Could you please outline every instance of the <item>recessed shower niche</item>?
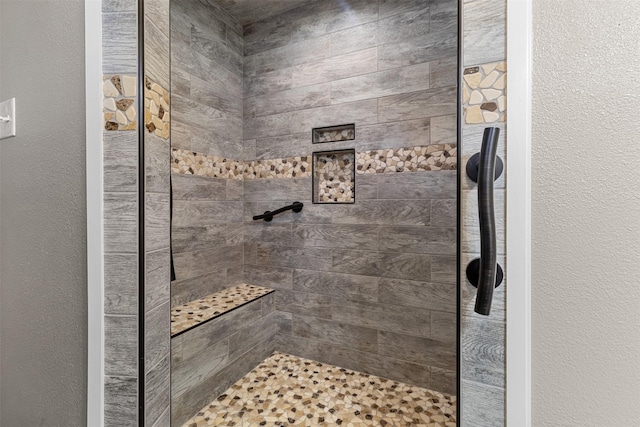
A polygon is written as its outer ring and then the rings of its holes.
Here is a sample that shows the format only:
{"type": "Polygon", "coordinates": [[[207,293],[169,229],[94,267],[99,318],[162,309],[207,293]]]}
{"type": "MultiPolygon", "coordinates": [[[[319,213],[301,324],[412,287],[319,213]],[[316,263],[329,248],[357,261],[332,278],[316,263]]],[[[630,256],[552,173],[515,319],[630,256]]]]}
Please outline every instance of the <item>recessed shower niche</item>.
{"type": "Polygon", "coordinates": [[[457,367],[456,211],[457,177],[455,152],[457,101],[457,0],[342,1],[220,0],[171,0],[171,128],[173,200],[172,245],[176,277],[171,286],[171,307],[189,316],[173,319],[189,328],[171,338],[172,426],[193,425],[342,425],[404,425],[408,416],[415,425],[451,426],[456,421],[457,367]],[[270,221],[252,219],[268,211],[273,212],[296,201],[304,203],[303,211],[283,210],[270,221]],[[387,397],[382,404],[366,398],[382,389],[387,397]],[[333,393],[349,382],[351,390],[333,393]],[[390,407],[384,414],[373,405],[390,407]],[[229,294],[238,302],[227,303],[229,294]],[[284,388],[292,393],[275,393],[284,388]]]}
{"type": "Polygon", "coordinates": [[[355,203],[355,149],[347,150],[314,152],[312,157],[313,197],[313,203],[355,203]]]}
{"type": "Polygon", "coordinates": [[[355,124],[346,124],[348,125],[333,126],[313,129],[312,134],[312,140],[314,144],[319,143],[343,141],[354,140],[355,138],[355,124]]]}

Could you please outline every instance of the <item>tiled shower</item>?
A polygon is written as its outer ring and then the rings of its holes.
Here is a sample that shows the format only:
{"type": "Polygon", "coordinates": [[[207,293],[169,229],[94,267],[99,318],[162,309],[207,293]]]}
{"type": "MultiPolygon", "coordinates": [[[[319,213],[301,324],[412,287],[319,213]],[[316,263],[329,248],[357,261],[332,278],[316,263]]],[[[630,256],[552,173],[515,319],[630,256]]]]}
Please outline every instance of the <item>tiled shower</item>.
{"type": "MultiPolygon", "coordinates": [[[[506,117],[503,0],[316,0],[305,2],[286,0],[104,0],[103,9],[105,235],[105,425],[258,425],[388,425],[455,424],[457,395],[462,397],[458,423],[493,427],[504,424],[504,287],[498,288],[491,317],[481,318],[471,312],[476,290],[464,280],[464,266],[479,252],[474,183],[459,174],[459,163],[477,151],[485,125],[502,128],[499,156],[505,157],[504,133],[506,117]],[[302,210],[287,210],[267,221],[252,218],[296,202],[304,204],[302,210]],[[459,40],[459,11],[463,11],[465,24],[459,40]]],[[[498,260],[504,266],[504,176],[497,182],[498,260]]]]}
{"type": "Polygon", "coordinates": [[[457,83],[457,1],[349,2],[348,11],[334,1],[288,2],[289,6],[259,14],[247,6],[225,9],[225,2],[171,0],[171,100],[173,211],[172,244],[176,279],[171,286],[173,312],[184,304],[210,295],[246,284],[275,291],[172,338],[172,423],[179,426],[276,351],[449,394],[456,395],[457,83]],[[355,150],[355,178],[350,199],[327,198],[328,203],[314,203],[313,152],[355,150]],[[352,139],[335,137],[315,144],[313,129],[352,124],[352,139]],[[279,214],[270,222],[252,220],[252,216],[296,202],[304,203],[303,211],[279,214]]]}

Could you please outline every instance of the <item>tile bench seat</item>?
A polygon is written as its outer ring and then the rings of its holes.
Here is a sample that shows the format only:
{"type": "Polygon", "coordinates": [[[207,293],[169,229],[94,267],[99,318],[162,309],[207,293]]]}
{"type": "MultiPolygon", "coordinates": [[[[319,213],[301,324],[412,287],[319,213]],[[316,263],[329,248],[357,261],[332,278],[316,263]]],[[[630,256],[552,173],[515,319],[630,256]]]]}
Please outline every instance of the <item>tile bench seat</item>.
{"type": "Polygon", "coordinates": [[[223,290],[194,301],[172,308],[171,313],[171,336],[174,337],[210,320],[223,315],[237,308],[271,293],[275,291],[269,288],[245,284],[240,284],[223,290]]]}

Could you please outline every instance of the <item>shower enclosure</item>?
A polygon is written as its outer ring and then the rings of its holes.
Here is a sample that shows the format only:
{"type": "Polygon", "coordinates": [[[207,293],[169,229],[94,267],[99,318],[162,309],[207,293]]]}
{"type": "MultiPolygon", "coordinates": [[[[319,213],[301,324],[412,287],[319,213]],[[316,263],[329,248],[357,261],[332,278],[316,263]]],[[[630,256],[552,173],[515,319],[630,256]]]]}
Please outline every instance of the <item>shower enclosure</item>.
{"type": "MultiPolygon", "coordinates": [[[[115,278],[105,291],[106,355],[105,419],[114,424],[161,426],[204,425],[445,425],[496,425],[503,399],[499,395],[503,379],[504,286],[496,289],[490,318],[472,314],[476,291],[463,275],[467,265],[480,251],[474,184],[458,167],[479,148],[485,126],[505,128],[504,62],[492,61],[474,67],[462,62],[460,3],[456,0],[147,0],[135,2],[105,2],[103,24],[133,25],[140,30],[136,54],[122,55],[123,46],[103,43],[105,114],[105,276],[115,278]],[[137,268],[137,287],[131,287],[132,268],[137,268]],[[476,395],[493,403],[480,409],[476,395]],[[461,152],[462,133],[471,151],[461,152]],[[118,218],[137,206],[135,217],[118,218]],[[458,395],[469,412],[459,413],[458,395]],[[132,336],[125,347],[123,331],[132,336]]],[[[504,176],[496,182],[498,240],[501,240],[504,176]]],[[[499,244],[494,258],[504,266],[504,251],[499,244]]],[[[497,154],[504,159],[504,131],[497,154]]]]}

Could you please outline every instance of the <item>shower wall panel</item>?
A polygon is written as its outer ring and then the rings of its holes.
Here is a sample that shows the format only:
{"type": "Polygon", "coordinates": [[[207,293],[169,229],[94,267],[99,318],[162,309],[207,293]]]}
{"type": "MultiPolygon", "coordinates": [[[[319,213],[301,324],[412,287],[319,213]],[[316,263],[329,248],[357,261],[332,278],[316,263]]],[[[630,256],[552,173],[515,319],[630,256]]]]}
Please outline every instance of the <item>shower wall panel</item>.
{"type": "MultiPolygon", "coordinates": [[[[476,290],[466,279],[465,270],[468,263],[479,256],[479,232],[477,200],[477,185],[463,173],[461,185],[462,190],[461,201],[462,226],[461,251],[461,341],[460,362],[461,366],[460,415],[459,422],[462,427],[500,427],[505,425],[505,369],[506,291],[509,273],[505,270],[505,280],[495,292],[491,316],[480,316],[474,312],[476,290]]],[[[506,55],[506,0],[464,0],[463,16],[464,24],[463,104],[465,108],[462,120],[462,168],[471,156],[480,151],[484,127],[497,126],[501,131],[497,154],[506,162],[507,148],[506,103],[506,91],[503,73],[507,72],[506,55]]],[[[505,204],[506,172],[495,182],[496,222],[498,242],[498,262],[504,269],[506,260],[505,233],[505,204]]]]}
{"type": "Polygon", "coordinates": [[[102,55],[104,121],[103,144],[103,193],[104,282],[104,426],[136,426],[138,419],[138,383],[139,379],[138,354],[138,271],[139,255],[137,214],[138,210],[138,136],[134,129],[126,129],[115,120],[117,102],[124,99],[137,110],[137,5],[135,0],[116,2],[104,2],[102,12],[103,50],[102,55]]]}
{"type": "Polygon", "coordinates": [[[144,120],[144,189],[145,233],[144,272],[145,276],[144,299],[145,332],[144,351],[144,425],[150,427],[168,427],[170,419],[170,261],[170,138],[171,114],[169,76],[170,70],[169,51],[170,7],[169,0],[144,0],[144,86],[140,95],[144,97],[144,116],[138,120],[144,120]]]}
{"type": "Polygon", "coordinates": [[[456,149],[457,2],[449,0],[391,2],[350,1],[347,10],[334,1],[314,1],[280,15],[245,26],[244,131],[245,153],[267,165],[305,159],[312,151],[355,148],[362,160],[356,173],[355,205],[315,205],[311,203],[312,182],[303,169],[265,179],[245,172],[244,193],[244,278],[248,283],[275,288],[279,332],[276,348],[282,351],[451,393],[456,393],[456,178],[455,165],[439,165],[420,172],[401,165],[370,170],[364,167],[372,156],[384,157],[382,149],[427,146],[442,151],[445,143],[456,149]],[[356,123],[356,140],[311,145],[311,128],[356,123]],[[289,204],[295,200],[306,203],[302,213],[287,212],[268,223],[251,221],[251,216],[289,204]]]}
{"type": "Polygon", "coordinates": [[[242,176],[228,175],[222,177],[202,176],[203,156],[211,155],[226,169],[227,159],[243,159],[242,124],[242,56],[243,52],[242,29],[237,21],[214,2],[196,2],[188,0],[171,0],[171,14],[172,154],[173,167],[181,172],[172,174],[173,192],[173,218],[172,237],[176,279],[172,284],[172,306],[179,305],[205,296],[241,282],[243,257],[242,232],[242,176]],[[179,162],[183,155],[189,157],[193,163],[185,166],[179,162]]]}

